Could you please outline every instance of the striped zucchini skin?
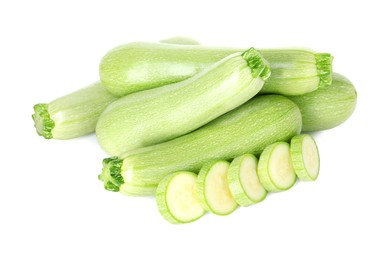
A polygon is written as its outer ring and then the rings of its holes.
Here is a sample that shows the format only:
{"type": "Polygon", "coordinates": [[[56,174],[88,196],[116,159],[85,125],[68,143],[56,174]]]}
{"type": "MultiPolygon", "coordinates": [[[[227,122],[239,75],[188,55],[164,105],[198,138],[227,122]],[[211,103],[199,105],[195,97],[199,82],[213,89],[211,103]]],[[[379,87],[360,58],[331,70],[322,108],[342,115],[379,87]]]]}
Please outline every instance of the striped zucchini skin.
{"type": "MultiPolygon", "coordinates": [[[[199,45],[181,45],[161,43],[134,42],[114,48],[103,57],[100,64],[100,79],[110,92],[116,95],[121,96],[131,93],[181,81],[190,77],[216,62],[233,53],[243,51],[243,49],[232,49],[216,47],[210,47],[199,45]]],[[[266,49],[261,51],[270,64],[273,73],[262,89],[262,93],[273,93],[287,95],[299,95],[313,91],[320,86],[331,84],[332,56],[327,53],[318,53],[305,49],[266,49]]]]}
{"type": "MultiPolygon", "coordinates": [[[[70,139],[79,137],[94,132],[99,117],[106,107],[111,103],[118,99],[119,97],[112,95],[100,82],[96,82],[88,86],[58,98],[49,103],[39,103],[34,106],[34,113],[32,116],[36,130],[38,135],[42,136],[47,139],[70,139]]],[[[173,37],[160,41],[171,44],[183,44],[194,45],[199,43],[193,39],[186,37],[173,37]]]]}
{"type": "MultiPolygon", "coordinates": [[[[123,178],[124,184],[117,182],[119,187],[128,183],[134,183],[146,185],[157,185],[162,178],[171,173],[183,170],[187,171],[198,172],[205,163],[216,160],[230,160],[243,154],[250,153],[258,156],[266,146],[278,141],[288,141],[294,136],[300,133],[302,124],[300,111],[296,105],[286,97],[275,95],[262,95],[254,98],[242,105],[193,132],[167,142],[134,150],[118,159],[123,160],[119,171],[110,172],[105,170],[106,177],[101,178],[104,182],[109,181],[112,176],[123,178]]],[[[141,190],[137,195],[147,195],[152,194],[149,188],[143,194],[141,190]]],[[[122,193],[134,195],[128,188],[122,193]]],[[[110,169],[109,165],[104,167],[110,169]]]]}
{"type": "Polygon", "coordinates": [[[107,106],[119,98],[113,95],[99,82],[95,82],[95,83],[64,96],[58,98],[47,104],[43,103],[34,105],[34,114],[32,115],[38,135],[40,135],[47,139],[70,139],[75,138],[94,132],[98,119],[98,118],[107,106]]]}
{"type": "Polygon", "coordinates": [[[163,39],[158,42],[162,43],[177,44],[186,45],[197,45],[201,44],[197,41],[191,38],[182,36],[177,36],[175,37],[174,37],[163,39]]]}
{"type": "Polygon", "coordinates": [[[290,96],[289,98],[296,103],[301,111],[303,123],[302,131],[319,131],[333,128],[343,123],[351,116],[355,109],[357,101],[357,93],[353,85],[350,80],[338,73],[334,73],[333,76],[332,84],[328,86],[322,87],[310,93],[298,96],[290,96]]]}
{"type": "Polygon", "coordinates": [[[100,145],[109,155],[119,155],[136,148],[148,146],[166,141],[188,133],[202,126],[216,118],[246,102],[257,94],[263,86],[264,82],[270,75],[268,64],[256,49],[250,49],[242,53],[237,53],[230,55],[199,73],[189,79],[162,87],[134,93],[121,98],[109,106],[101,115],[96,126],[96,135],[100,145]]]}

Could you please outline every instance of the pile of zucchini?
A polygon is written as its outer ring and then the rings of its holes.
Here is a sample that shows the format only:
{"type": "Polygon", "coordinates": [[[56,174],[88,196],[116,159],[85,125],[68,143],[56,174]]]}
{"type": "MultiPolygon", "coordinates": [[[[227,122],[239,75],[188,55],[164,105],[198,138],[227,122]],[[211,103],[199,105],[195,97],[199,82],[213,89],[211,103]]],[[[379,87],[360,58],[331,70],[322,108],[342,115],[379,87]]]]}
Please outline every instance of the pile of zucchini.
{"type": "Polygon", "coordinates": [[[175,37],[156,43],[136,42],[114,48],[103,57],[100,64],[100,81],[48,103],[41,103],[34,106],[33,118],[37,133],[47,139],[71,139],[95,132],[99,144],[110,157],[103,160],[103,168],[99,178],[104,184],[105,189],[133,196],[155,195],[158,207],[163,217],[172,223],[188,223],[200,218],[207,211],[220,215],[230,214],[239,206],[249,206],[264,200],[268,192],[279,192],[291,188],[297,180],[314,181],[318,176],[320,166],[319,154],[315,140],[309,133],[336,127],[348,119],[356,108],[357,94],[353,84],[343,76],[332,72],[332,56],[327,53],[316,53],[307,49],[238,49],[206,47],[189,38],[175,37]]]}

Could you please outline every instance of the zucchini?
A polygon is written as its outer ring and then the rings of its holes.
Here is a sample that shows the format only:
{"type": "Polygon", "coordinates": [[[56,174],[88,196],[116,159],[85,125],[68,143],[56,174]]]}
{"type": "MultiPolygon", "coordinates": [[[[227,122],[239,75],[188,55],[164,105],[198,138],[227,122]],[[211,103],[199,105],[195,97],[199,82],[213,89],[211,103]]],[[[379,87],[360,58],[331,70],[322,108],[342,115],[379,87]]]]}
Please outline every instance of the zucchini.
{"type": "Polygon", "coordinates": [[[246,154],[236,158],[232,161],[228,170],[228,182],[232,195],[238,204],[242,206],[249,206],[254,204],[260,202],[266,198],[267,192],[264,188],[260,182],[258,177],[257,172],[258,159],[254,155],[250,154],[246,154]]]}
{"type": "Polygon", "coordinates": [[[230,163],[226,161],[217,161],[213,162],[207,163],[201,168],[197,180],[197,197],[200,202],[203,208],[217,215],[223,216],[232,213],[238,206],[232,195],[228,185],[227,176],[228,171],[230,163]]]}
{"type": "MultiPolygon", "coordinates": [[[[111,93],[121,96],[131,93],[181,81],[194,75],[216,62],[233,53],[244,50],[210,47],[195,45],[178,45],[163,43],[134,42],[114,48],[103,57],[100,64],[100,79],[111,93]]],[[[272,75],[263,88],[261,93],[274,93],[286,95],[298,95],[313,91],[317,88],[331,83],[332,57],[329,53],[317,53],[304,49],[269,49],[261,51],[270,64],[272,75]]]]}
{"type": "Polygon", "coordinates": [[[322,87],[310,93],[298,96],[290,96],[289,98],[299,106],[302,116],[303,124],[302,131],[319,131],[333,128],[343,123],[351,116],[355,109],[357,101],[357,93],[352,83],[345,77],[335,72],[333,76],[332,84],[328,86],[322,87]]]}
{"type": "Polygon", "coordinates": [[[290,151],[290,147],[288,143],[284,142],[277,142],[266,147],[266,148],[259,158],[258,167],[258,176],[262,184],[267,191],[274,192],[287,190],[293,186],[297,178],[293,168],[291,158],[290,151]]]}
{"type": "Polygon", "coordinates": [[[196,186],[197,174],[190,172],[177,172],[166,177],[160,182],[156,191],[156,200],[158,208],[162,216],[168,221],[173,224],[188,223],[196,220],[205,214],[205,212],[198,200],[196,194],[196,186]]]}
{"type": "Polygon", "coordinates": [[[47,139],[69,139],[79,137],[94,132],[98,118],[103,111],[109,104],[118,99],[118,98],[107,91],[99,81],[86,87],[59,98],[47,104],[45,103],[36,104],[34,107],[34,113],[32,116],[37,133],[47,139]]]}
{"type": "Polygon", "coordinates": [[[315,141],[311,135],[307,134],[302,134],[304,135],[299,135],[292,138],[290,146],[291,159],[294,170],[299,179],[303,181],[313,181],[317,179],[319,173],[320,165],[320,161],[318,149],[315,141]]]}
{"type": "Polygon", "coordinates": [[[136,148],[148,146],[166,141],[185,134],[196,129],[227,112],[244,103],[257,94],[270,74],[269,68],[266,62],[256,50],[252,48],[244,52],[232,54],[192,77],[183,81],[162,87],[139,92],[123,97],[109,105],[99,118],[96,128],[96,136],[101,147],[110,155],[119,155],[136,148]]]}
{"type": "Polygon", "coordinates": [[[178,44],[185,45],[199,45],[200,43],[195,40],[191,38],[181,36],[177,36],[175,37],[167,38],[160,41],[160,43],[178,44]]]}
{"type": "Polygon", "coordinates": [[[172,140],[159,144],[134,150],[124,155],[103,160],[103,170],[99,178],[103,181],[106,190],[119,191],[129,195],[150,195],[159,183],[165,176],[173,172],[184,171],[198,172],[206,162],[218,160],[231,160],[245,153],[251,153],[258,156],[266,146],[278,141],[288,141],[294,136],[301,132],[301,115],[297,106],[286,97],[275,95],[259,95],[237,108],[216,119],[204,126],[190,133],[172,140]]]}
{"type": "MultiPolygon", "coordinates": [[[[57,99],[49,103],[42,103],[34,105],[34,114],[32,115],[37,133],[47,139],[69,139],[79,137],[94,132],[98,118],[107,106],[118,98],[106,90],[99,81],[81,89],[57,99]]],[[[200,44],[191,38],[183,37],[173,37],[161,41],[161,42],[173,44],[200,44]]]]}

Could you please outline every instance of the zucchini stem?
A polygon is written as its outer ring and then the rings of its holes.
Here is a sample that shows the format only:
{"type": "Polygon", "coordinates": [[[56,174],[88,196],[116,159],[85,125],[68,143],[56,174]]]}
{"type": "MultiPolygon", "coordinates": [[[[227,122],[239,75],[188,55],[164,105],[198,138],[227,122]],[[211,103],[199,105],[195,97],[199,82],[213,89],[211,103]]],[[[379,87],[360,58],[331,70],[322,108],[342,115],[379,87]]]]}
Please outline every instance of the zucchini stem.
{"type": "Polygon", "coordinates": [[[53,138],[52,131],[55,126],[55,122],[50,118],[50,115],[48,111],[48,104],[44,103],[39,103],[41,104],[36,104],[34,107],[34,113],[32,117],[34,121],[34,125],[38,134],[38,135],[42,136],[46,139],[49,139],[53,138]]]}
{"type": "Polygon", "coordinates": [[[104,188],[109,191],[117,192],[120,190],[120,186],[124,183],[124,180],[121,174],[121,169],[123,162],[123,160],[118,158],[119,157],[111,157],[103,160],[103,166],[102,173],[98,176],[99,180],[103,181],[104,183],[104,188]]]}
{"type": "Polygon", "coordinates": [[[270,67],[269,63],[265,60],[257,50],[253,48],[251,48],[243,52],[241,56],[246,60],[248,65],[251,69],[253,78],[255,78],[259,77],[264,81],[265,81],[269,78],[271,74],[270,67]]]}
{"type": "Polygon", "coordinates": [[[332,63],[333,57],[328,53],[316,53],[315,55],[317,71],[319,78],[320,78],[319,87],[324,86],[331,85],[332,81],[332,63]]]}

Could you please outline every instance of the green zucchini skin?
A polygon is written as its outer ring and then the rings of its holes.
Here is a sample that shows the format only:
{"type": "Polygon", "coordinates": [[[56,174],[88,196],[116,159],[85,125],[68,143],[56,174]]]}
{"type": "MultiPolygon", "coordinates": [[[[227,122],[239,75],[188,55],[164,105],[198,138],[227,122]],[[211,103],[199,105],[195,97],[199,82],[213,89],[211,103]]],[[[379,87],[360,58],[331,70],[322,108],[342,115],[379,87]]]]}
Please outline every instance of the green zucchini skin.
{"type": "MultiPolygon", "coordinates": [[[[102,59],[100,65],[100,79],[111,93],[120,96],[181,81],[194,75],[216,62],[233,53],[243,51],[242,49],[233,49],[210,47],[199,45],[184,45],[160,43],[134,42],[112,49],[102,59]]],[[[268,61],[273,72],[271,77],[263,87],[262,93],[273,93],[287,95],[298,95],[310,92],[323,85],[331,84],[332,56],[326,53],[317,53],[304,49],[270,49],[260,51],[268,61]]]]}
{"type": "Polygon", "coordinates": [[[103,172],[100,176],[100,180],[104,181],[105,188],[114,191],[119,189],[123,194],[134,195],[152,195],[150,185],[154,185],[154,190],[161,179],[171,173],[183,170],[187,171],[198,172],[206,162],[220,160],[230,160],[243,154],[250,153],[259,156],[266,146],[278,141],[288,141],[294,136],[300,133],[302,124],[300,111],[296,105],[286,97],[275,95],[260,95],[252,99],[241,106],[212,121],[206,125],[190,133],[167,142],[134,150],[118,158],[111,159],[117,167],[113,167],[108,163],[104,165],[103,172]],[[136,184],[137,190],[133,191],[130,186],[131,182],[136,184]],[[139,189],[142,185],[146,186],[144,190],[139,189]],[[112,188],[112,184],[117,186],[116,190],[112,188]]]}
{"type": "Polygon", "coordinates": [[[95,131],[96,124],[100,115],[109,104],[119,99],[106,90],[106,89],[99,81],[69,94],[56,99],[48,104],[42,103],[34,105],[34,113],[32,116],[37,133],[47,139],[69,139],[79,137],[91,133],[95,131]]]}
{"type": "Polygon", "coordinates": [[[168,38],[158,41],[161,43],[177,44],[186,45],[197,45],[201,44],[197,41],[191,38],[182,36],[177,36],[175,37],[168,38]]]}
{"type": "Polygon", "coordinates": [[[345,122],[354,112],[357,102],[357,92],[352,82],[342,75],[337,73],[333,73],[333,77],[332,84],[328,86],[322,87],[310,93],[298,96],[290,96],[289,98],[298,105],[302,115],[303,124],[302,131],[308,132],[324,130],[333,128],[345,122]]]}
{"type": "Polygon", "coordinates": [[[202,126],[225,113],[241,105],[256,95],[262,87],[265,81],[270,75],[268,64],[256,49],[250,49],[244,52],[230,55],[197,74],[189,79],[162,87],[134,93],[121,98],[107,107],[100,117],[96,127],[96,136],[101,147],[110,155],[119,155],[136,148],[148,146],[166,141],[188,133],[202,126]]]}
{"type": "MultiPolygon", "coordinates": [[[[106,107],[119,98],[111,94],[100,82],[96,82],[88,86],[58,98],[49,103],[39,103],[34,106],[34,113],[32,116],[37,134],[47,139],[70,139],[75,138],[89,134],[95,131],[96,125],[99,117],[106,107]]],[[[183,44],[194,45],[199,43],[193,39],[186,37],[176,37],[168,38],[160,41],[169,44],[183,44]]]]}

